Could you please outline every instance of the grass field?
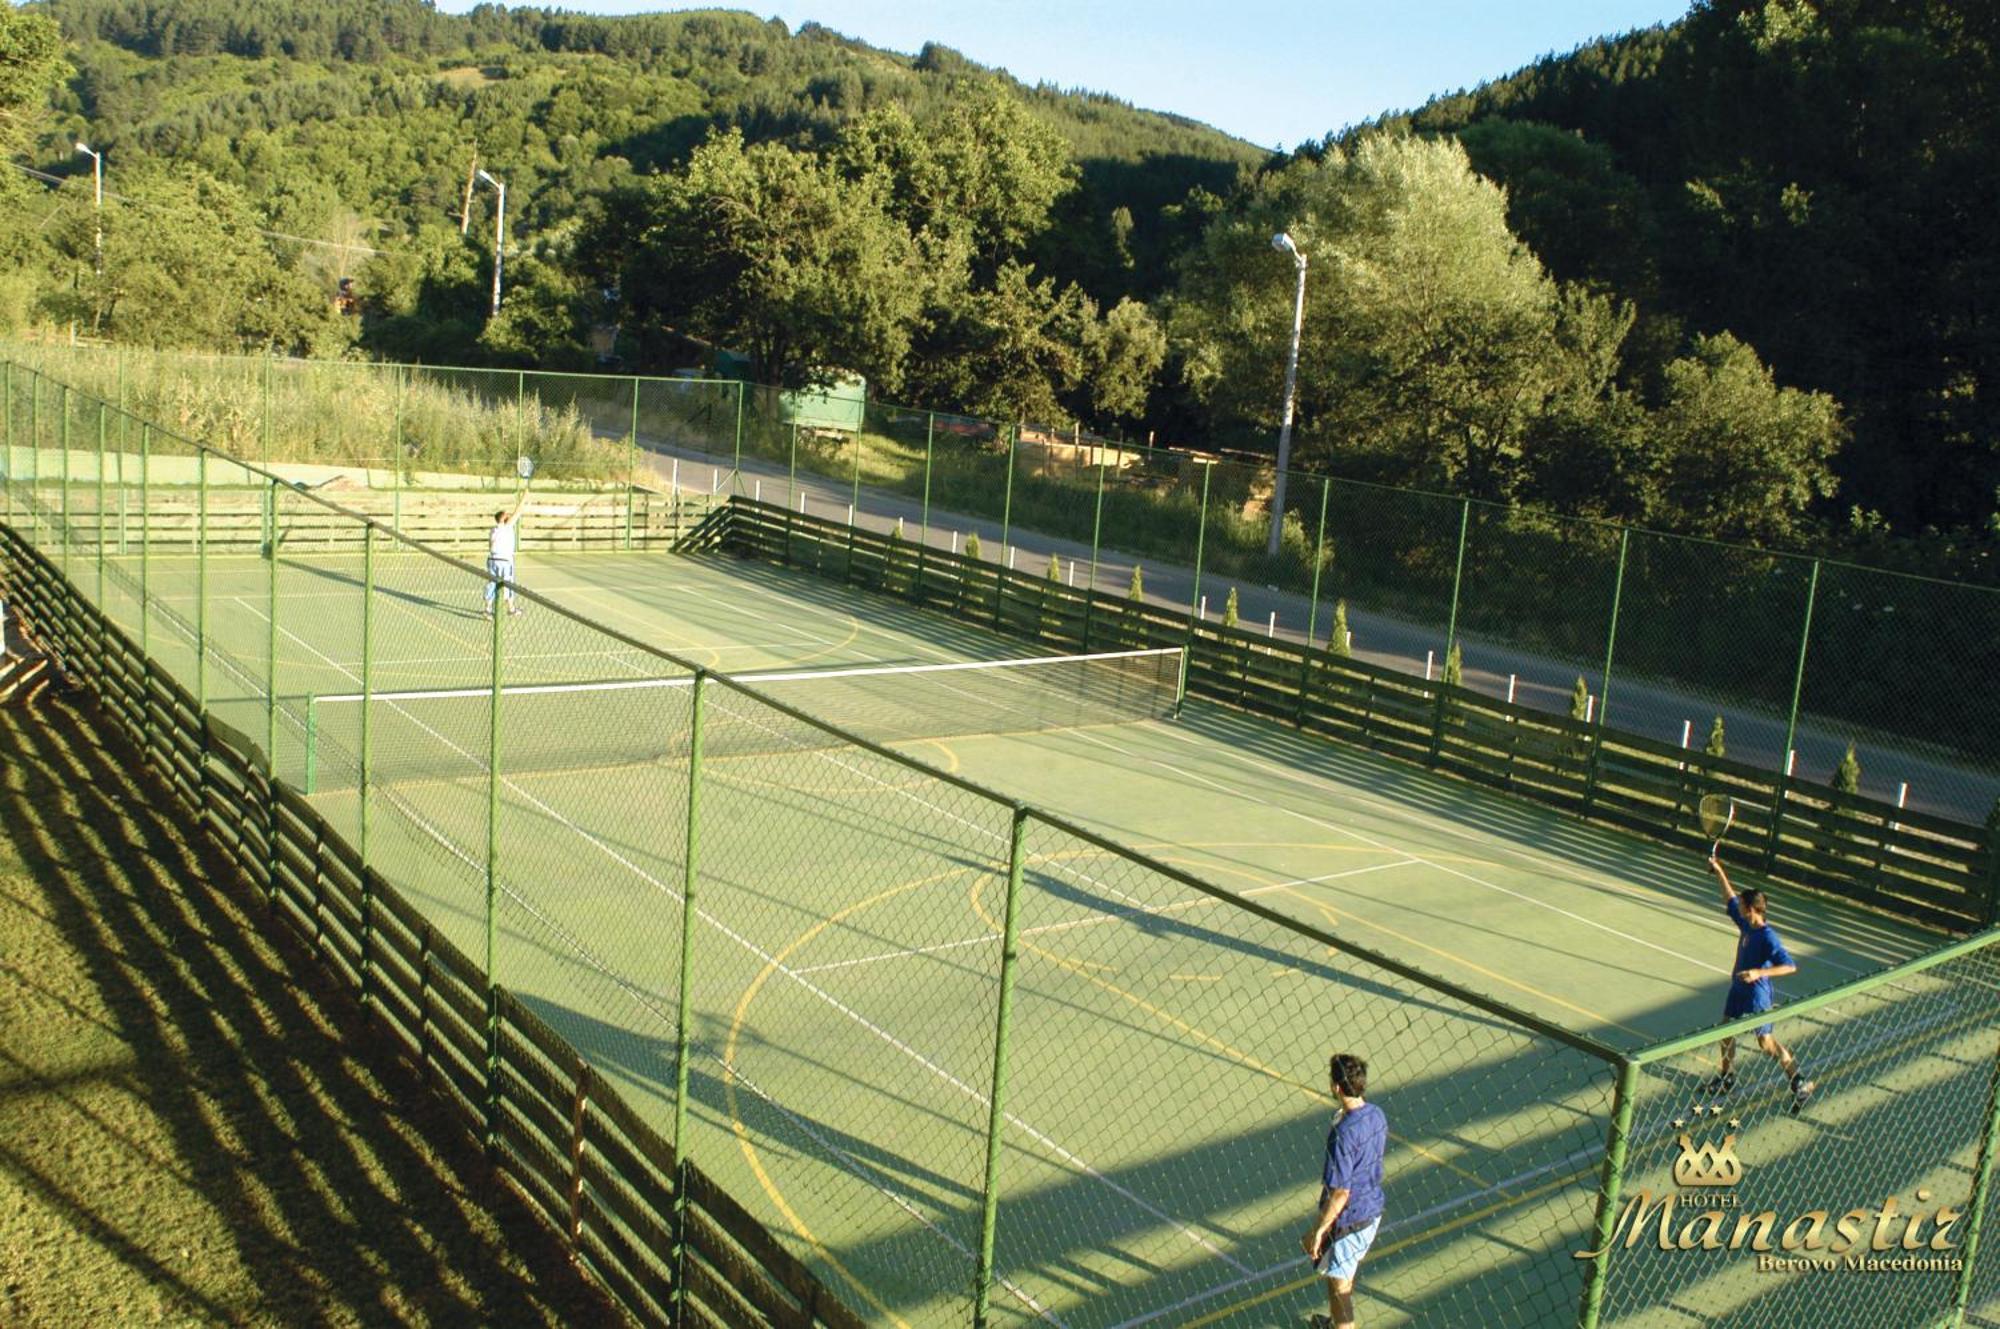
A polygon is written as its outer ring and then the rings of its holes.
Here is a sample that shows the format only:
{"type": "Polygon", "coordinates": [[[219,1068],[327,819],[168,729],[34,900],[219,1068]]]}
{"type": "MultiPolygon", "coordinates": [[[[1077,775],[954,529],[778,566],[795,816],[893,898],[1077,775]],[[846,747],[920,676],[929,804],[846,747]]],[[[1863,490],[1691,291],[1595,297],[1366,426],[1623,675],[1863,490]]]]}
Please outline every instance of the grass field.
{"type": "MultiPolygon", "coordinates": [[[[1393,1213],[1369,1276],[1374,1323],[1541,1324],[1572,1313],[1580,1275],[1565,1243],[1587,1223],[1612,1085],[1603,1062],[1323,945],[1077,834],[1030,823],[1003,1139],[995,1309],[1004,1317],[1083,1325],[1289,1322],[1314,1299],[1295,1257],[1327,1118],[1323,1062],[1332,1043],[1369,1054],[1392,1119],[1393,1213]],[[1467,1303],[1471,1274],[1502,1274],[1520,1291],[1503,1306],[1467,1303]]],[[[961,1315],[976,1247],[1010,822],[1005,807],[858,748],[829,748],[797,721],[735,693],[711,689],[691,967],[690,1153],[883,1323],[935,1323],[961,1315]]],[[[1267,908],[1608,1043],[1634,1047],[1715,1022],[1734,938],[1696,861],[1193,701],[1176,720],[964,737],[905,745],[917,758],[1040,806],[1267,908]]],[[[672,1104],[681,892],[688,877],[685,761],[609,767],[590,757],[639,733],[687,731],[687,688],[505,703],[496,848],[503,894],[495,973],[664,1120],[672,1104]]],[[[358,558],[209,561],[199,598],[191,560],[151,559],[154,651],[187,679],[191,624],[208,636],[203,685],[219,716],[260,739],[275,719],[279,772],[303,780],[310,699],[360,688],[364,629],[374,690],[488,685],[492,636],[475,579],[419,554],[376,559],[377,611],[363,625],[358,558]],[[259,698],[274,661],[278,713],[259,698]]],[[[523,583],[639,642],[730,672],[1018,657],[1020,643],[763,567],[677,557],[597,554],[528,558],[523,583]]],[[[484,947],[486,704],[379,703],[369,854],[471,953],[484,947]]],[[[1803,962],[1794,998],[1929,949],[1934,936],[1828,900],[1784,896],[1774,916],[1803,962]]],[[[662,664],[631,643],[535,608],[502,624],[507,685],[658,677],[662,664]]],[[[354,738],[317,733],[319,806],[358,837],[362,819],[337,756],[354,738]]],[[[131,615],[129,567],[106,582],[131,615]]]]}
{"type": "Polygon", "coordinates": [[[513,1199],[477,1181],[483,1165],[412,1072],[393,1063],[345,995],[317,980],[302,952],[266,943],[262,911],[217,888],[234,874],[165,810],[136,755],[89,703],[46,694],[32,707],[0,707],[0,1323],[29,1329],[142,1324],[280,1326],[416,1324],[555,1325],[617,1323],[616,1313],[573,1273],[560,1248],[513,1199]]]}

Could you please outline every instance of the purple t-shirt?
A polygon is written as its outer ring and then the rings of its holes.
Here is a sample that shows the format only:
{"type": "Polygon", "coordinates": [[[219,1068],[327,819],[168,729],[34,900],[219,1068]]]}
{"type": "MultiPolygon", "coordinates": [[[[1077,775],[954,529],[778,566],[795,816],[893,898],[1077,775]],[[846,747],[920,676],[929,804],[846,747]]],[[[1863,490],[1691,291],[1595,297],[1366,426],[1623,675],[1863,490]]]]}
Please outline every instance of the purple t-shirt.
{"type": "Polygon", "coordinates": [[[1360,1108],[1345,1112],[1334,1122],[1327,1137],[1321,1205],[1332,1190],[1346,1189],[1350,1197],[1336,1224],[1342,1228],[1362,1225],[1384,1213],[1383,1165],[1388,1137],[1387,1118],[1379,1107],[1365,1102],[1360,1108]]]}

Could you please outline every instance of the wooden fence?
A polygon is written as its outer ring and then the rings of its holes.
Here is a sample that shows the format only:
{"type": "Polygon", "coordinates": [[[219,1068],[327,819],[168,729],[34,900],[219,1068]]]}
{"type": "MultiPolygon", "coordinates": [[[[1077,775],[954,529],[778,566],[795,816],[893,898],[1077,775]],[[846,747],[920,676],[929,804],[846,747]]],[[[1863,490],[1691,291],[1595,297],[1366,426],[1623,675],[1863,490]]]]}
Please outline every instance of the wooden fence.
{"type": "Polygon", "coordinates": [[[779,1242],[633,1111],[580,1053],[459,950],[360,857],[297,789],[269,778],[257,742],[200,712],[190,694],[146,657],[13,529],[0,526],[0,572],[9,600],[70,675],[89,684],[182,806],[265,897],[274,918],[306,940],[322,962],[358,990],[363,1005],[427,1076],[465,1130],[486,1142],[489,1159],[607,1290],[643,1324],[851,1329],[861,1323],[779,1242]]]}
{"type": "Polygon", "coordinates": [[[1728,794],[1739,805],[1731,841],[1751,848],[1770,881],[1843,897],[1936,929],[1961,933],[2000,922],[2000,832],[1813,785],[1768,770],[1496,699],[1264,634],[1231,628],[1107,593],[1070,587],[1055,579],[737,497],[699,544],[808,571],[841,584],[879,591],[1057,649],[1080,651],[1186,644],[1190,693],[1674,845],[1707,849],[1695,812],[1704,793],[1728,794]]]}

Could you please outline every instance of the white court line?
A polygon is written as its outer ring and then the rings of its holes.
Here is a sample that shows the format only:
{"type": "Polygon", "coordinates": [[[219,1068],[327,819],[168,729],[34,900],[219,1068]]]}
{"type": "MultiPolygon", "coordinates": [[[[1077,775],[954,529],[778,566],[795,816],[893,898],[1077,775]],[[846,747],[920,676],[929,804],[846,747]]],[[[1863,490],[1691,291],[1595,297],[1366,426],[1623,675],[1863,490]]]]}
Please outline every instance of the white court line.
{"type": "MultiPolygon", "coordinates": [[[[768,966],[921,1066],[956,1091],[982,1106],[991,1106],[986,1096],[921,1052],[817,986],[705,910],[697,909],[697,916],[768,966]]],[[[1061,1160],[1163,1222],[1178,1228],[1184,1237],[1240,1271],[1246,1267],[1194,1227],[1172,1217],[1010,1111],[1002,1114],[1008,1123],[1061,1160]]],[[[670,899],[681,900],[679,892],[503,775],[502,782],[527,804],[583,839],[585,843],[670,899]]],[[[333,667],[360,679],[280,624],[277,629],[333,667]]],[[[415,723],[470,760],[480,760],[419,720],[415,723]]],[[[810,754],[843,767],[867,780],[872,778],[823,751],[810,754]]],[[[944,809],[926,805],[954,820],[962,820],[944,809]]],[[[238,597],[232,597],[244,608],[259,612],[238,597]]],[[[910,797],[904,791],[891,790],[899,796],[910,797]]],[[[599,961],[598,971],[610,973],[599,961]]]]}
{"type": "MultiPolygon", "coordinates": [[[[1156,915],[1180,911],[1197,905],[1222,902],[1206,895],[1196,895],[1162,906],[1149,906],[1117,911],[1101,911],[1083,918],[1041,925],[1022,930],[1019,936],[1036,936],[1136,917],[1156,915]]],[[[989,934],[930,946],[898,949],[863,957],[800,968],[799,973],[816,973],[871,964],[882,961],[918,957],[1002,940],[1000,933],[989,934]]],[[[1253,896],[1298,886],[1318,883],[1411,864],[1416,860],[1404,859],[1257,887],[1241,894],[1253,896]]]]}

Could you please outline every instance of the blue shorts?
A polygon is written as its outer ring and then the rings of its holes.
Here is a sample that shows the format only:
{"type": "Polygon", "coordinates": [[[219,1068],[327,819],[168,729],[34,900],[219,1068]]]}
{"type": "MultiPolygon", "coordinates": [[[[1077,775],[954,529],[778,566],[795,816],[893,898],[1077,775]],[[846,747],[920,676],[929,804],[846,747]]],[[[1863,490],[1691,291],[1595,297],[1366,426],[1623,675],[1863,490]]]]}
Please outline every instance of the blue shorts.
{"type": "Polygon", "coordinates": [[[1350,1280],[1354,1278],[1363,1259],[1371,1248],[1380,1228],[1381,1220],[1380,1215],[1359,1229],[1344,1234],[1329,1242],[1320,1259],[1314,1264],[1315,1272],[1322,1278],[1338,1280],[1350,1280]]]}
{"type": "MultiPolygon", "coordinates": [[[[1773,1007],[1771,997],[1757,988],[1732,984],[1725,1002],[1724,1020],[1733,1020],[1746,1015],[1769,1012],[1773,1007]]],[[[1756,1033],[1760,1036],[1771,1035],[1774,1025],[1767,1023],[1758,1027],[1756,1033]]]]}

